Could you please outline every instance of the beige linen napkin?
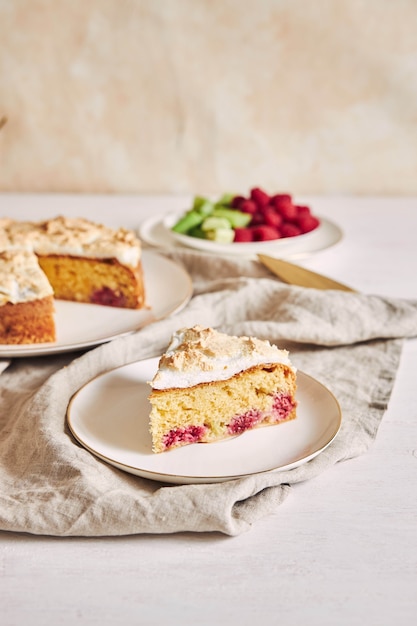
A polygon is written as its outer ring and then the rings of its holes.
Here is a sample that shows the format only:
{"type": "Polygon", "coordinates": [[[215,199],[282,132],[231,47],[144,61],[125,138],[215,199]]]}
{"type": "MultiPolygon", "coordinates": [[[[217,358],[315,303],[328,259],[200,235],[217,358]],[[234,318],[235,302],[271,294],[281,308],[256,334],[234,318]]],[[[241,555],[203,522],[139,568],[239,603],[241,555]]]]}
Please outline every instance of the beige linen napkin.
{"type": "Polygon", "coordinates": [[[96,536],[144,533],[172,533],[180,531],[216,531],[235,536],[246,530],[259,518],[273,512],[286,496],[292,484],[309,479],[340,461],[365,452],[374,438],[390,396],[401,353],[402,339],[417,335],[417,302],[355,293],[306,289],[284,285],[253,261],[209,257],[190,251],[170,252],[172,258],[186,267],[194,278],[195,295],[184,311],[147,327],[135,334],[118,339],[82,354],[15,360],[0,377],[0,529],[61,536],[96,536]],[[289,471],[264,473],[217,484],[175,486],[162,484],[127,474],[99,460],[74,441],[66,425],[66,409],[71,396],[84,384],[100,373],[124,364],[159,354],[165,349],[173,331],[196,323],[234,334],[254,335],[290,348],[294,364],[329,387],[339,400],[344,414],[342,428],[337,438],[326,450],[310,462],[289,471]]]}

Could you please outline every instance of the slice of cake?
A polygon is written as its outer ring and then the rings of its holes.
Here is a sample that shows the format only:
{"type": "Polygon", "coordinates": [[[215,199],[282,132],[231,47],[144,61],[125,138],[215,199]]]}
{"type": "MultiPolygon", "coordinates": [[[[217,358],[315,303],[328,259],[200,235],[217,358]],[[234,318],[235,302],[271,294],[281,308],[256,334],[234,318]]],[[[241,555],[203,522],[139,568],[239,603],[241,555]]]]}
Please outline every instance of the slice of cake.
{"type": "Polygon", "coordinates": [[[35,255],[28,250],[16,250],[0,251],[0,343],[9,344],[22,344],[51,342],[55,340],[54,308],[52,288],[44,273],[40,268],[35,255]]]}
{"type": "Polygon", "coordinates": [[[175,333],[166,353],[160,358],[158,369],[151,383],[152,389],[149,397],[151,405],[150,423],[153,451],[157,453],[195,442],[213,442],[238,435],[256,427],[278,424],[296,418],[296,369],[291,365],[287,351],[279,349],[268,342],[251,337],[230,336],[211,329],[196,326],[189,329],[182,329],[175,333]]]}

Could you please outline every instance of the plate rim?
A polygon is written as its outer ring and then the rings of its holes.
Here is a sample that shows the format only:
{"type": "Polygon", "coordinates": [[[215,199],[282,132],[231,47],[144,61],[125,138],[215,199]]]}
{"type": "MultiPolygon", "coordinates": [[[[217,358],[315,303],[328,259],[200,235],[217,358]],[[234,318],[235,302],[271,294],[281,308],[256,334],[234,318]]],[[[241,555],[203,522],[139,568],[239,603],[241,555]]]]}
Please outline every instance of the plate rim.
{"type": "MultiPolygon", "coordinates": [[[[163,319],[178,312],[184,308],[192,298],[193,290],[193,282],[191,276],[183,266],[171,259],[162,255],[156,251],[147,249],[142,251],[142,258],[146,263],[152,262],[152,258],[156,258],[160,262],[162,261],[168,265],[172,266],[177,272],[181,273],[184,280],[185,292],[185,297],[172,308],[162,316],[153,316],[153,319],[145,319],[138,325],[133,328],[125,330],[96,339],[92,341],[88,340],[76,343],[65,344],[53,343],[25,344],[0,344],[0,358],[21,358],[63,354],[70,352],[77,351],[100,345],[121,337],[137,332],[150,323],[163,319]]],[[[152,308],[147,309],[136,309],[138,313],[148,310],[150,315],[152,315],[152,308]]],[[[88,303],[73,303],[81,306],[88,303]]]]}
{"type": "Polygon", "coordinates": [[[99,374],[88,381],[75,392],[70,399],[66,411],[65,420],[70,432],[76,441],[91,454],[111,466],[133,475],[161,482],[176,484],[209,484],[229,481],[272,472],[283,472],[305,464],[323,452],[335,439],[340,431],[342,423],[342,411],[339,401],[330,389],[320,381],[302,370],[297,370],[297,376],[309,380],[326,392],[335,404],[337,415],[333,428],[325,443],[309,454],[295,459],[289,463],[268,468],[243,473],[211,476],[201,476],[193,474],[180,474],[169,472],[159,472],[142,468],[125,463],[100,452],[84,441],[77,431],[71,417],[71,410],[76,399],[89,385],[106,376],[111,375],[124,368],[149,361],[157,361],[161,355],[142,359],[120,366],[99,374]]]}

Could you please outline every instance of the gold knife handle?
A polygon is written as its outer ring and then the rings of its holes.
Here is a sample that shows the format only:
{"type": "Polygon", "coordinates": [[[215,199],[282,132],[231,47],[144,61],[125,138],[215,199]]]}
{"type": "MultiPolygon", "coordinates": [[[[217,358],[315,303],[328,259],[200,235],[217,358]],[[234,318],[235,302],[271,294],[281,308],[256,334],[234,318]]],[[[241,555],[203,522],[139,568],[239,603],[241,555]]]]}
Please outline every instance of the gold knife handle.
{"type": "Polygon", "coordinates": [[[356,291],[348,286],[338,282],[328,277],[311,271],[289,262],[274,258],[267,255],[259,254],[257,256],[260,262],[285,283],[309,288],[322,289],[336,289],[351,292],[356,291]]]}

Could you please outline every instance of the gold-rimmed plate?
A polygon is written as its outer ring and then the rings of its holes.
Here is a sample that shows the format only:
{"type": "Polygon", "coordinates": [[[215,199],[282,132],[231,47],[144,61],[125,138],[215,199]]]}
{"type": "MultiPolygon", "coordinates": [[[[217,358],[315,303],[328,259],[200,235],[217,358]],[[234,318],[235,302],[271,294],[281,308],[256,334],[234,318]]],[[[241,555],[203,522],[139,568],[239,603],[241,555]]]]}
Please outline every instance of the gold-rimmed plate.
{"type": "Polygon", "coordinates": [[[237,437],[213,444],[193,444],[158,454],[151,451],[151,439],[148,428],[150,407],[148,399],[150,387],[147,381],[151,380],[157,368],[158,357],[136,362],[113,370],[97,377],[80,389],[72,398],[67,411],[67,420],[70,430],[78,442],[94,455],[113,466],[132,474],[154,480],[176,484],[217,483],[262,472],[291,469],[309,461],[325,449],[337,435],[341,424],[341,411],[337,400],[327,388],[310,376],[298,371],[298,415],[296,419],[286,423],[249,431],[237,437]]]}
{"type": "Polygon", "coordinates": [[[182,213],[170,213],[162,216],[153,216],[143,221],[138,228],[138,233],[142,241],[149,246],[170,248],[177,247],[192,249],[205,253],[220,254],[235,257],[246,257],[255,258],[257,254],[269,254],[278,258],[303,258],[334,246],[342,240],[343,232],[339,226],[326,218],[320,217],[320,226],[312,231],[302,235],[270,241],[246,243],[230,243],[224,244],[172,232],[172,227],[179,218],[182,213]]]}

